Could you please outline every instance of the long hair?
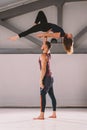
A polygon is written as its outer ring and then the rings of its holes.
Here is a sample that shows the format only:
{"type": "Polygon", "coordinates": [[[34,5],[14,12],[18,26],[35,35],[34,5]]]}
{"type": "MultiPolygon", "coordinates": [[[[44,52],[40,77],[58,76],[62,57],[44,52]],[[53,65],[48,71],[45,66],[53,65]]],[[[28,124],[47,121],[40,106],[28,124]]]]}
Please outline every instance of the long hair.
{"type": "Polygon", "coordinates": [[[65,34],[63,43],[66,51],[70,53],[71,51],[72,43],[72,39],[71,38],[67,38],[67,34],[66,36],[65,34]]]}

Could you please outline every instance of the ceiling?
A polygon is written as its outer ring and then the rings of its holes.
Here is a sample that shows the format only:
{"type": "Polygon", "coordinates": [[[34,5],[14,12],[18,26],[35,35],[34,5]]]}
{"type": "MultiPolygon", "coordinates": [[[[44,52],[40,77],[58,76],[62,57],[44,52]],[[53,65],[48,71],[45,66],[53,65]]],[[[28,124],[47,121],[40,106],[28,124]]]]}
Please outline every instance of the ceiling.
{"type": "Polygon", "coordinates": [[[22,4],[27,4],[38,0],[0,0],[0,12],[5,10],[19,6],[24,5],[22,4]]]}
{"type": "MultiPolygon", "coordinates": [[[[32,21],[35,19],[32,16],[34,15],[35,16],[38,11],[38,10],[43,9],[49,8],[49,10],[53,8],[53,10],[55,5],[58,9],[58,12],[56,12],[60,14],[58,14],[57,23],[58,25],[62,26],[62,12],[63,6],[65,2],[71,2],[84,1],[82,0],[45,0],[18,0],[0,0],[0,43],[1,41],[0,49],[0,53],[3,54],[29,54],[34,53],[32,54],[37,54],[41,52],[40,49],[42,41],[41,39],[38,39],[34,36],[36,35],[31,35],[24,38],[20,39],[17,41],[12,43],[12,42],[8,40],[8,37],[15,35],[23,30],[28,28],[29,24],[31,25],[32,21]],[[23,19],[27,19],[27,21],[23,21],[23,19]],[[19,24],[16,22],[17,20],[20,22],[19,24]],[[30,24],[29,21],[31,17],[31,22],[30,24]],[[30,17],[30,18],[27,18],[29,15],[30,17]],[[25,25],[23,24],[26,23],[25,25]]],[[[78,54],[83,53],[87,53],[87,47],[86,43],[80,46],[79,41],[80,37],[82,37],[85,33],[85,36],[86,38],[87,26],[80,31],[79,32],[74,38],[74,43],[75,41],[74,48],[75,52],[73,53],[78,54]]],[[[63,54],[65,53],[64,49],[62,45],[57,43],[58,44],[54,44],[51,51],[55,54],[63,54]]],[[[52,20],[51,21],[55,18],[52,17],[51,19],[50,17],[48,18],[52,20]]],[[[52,22],[56,23],[55,20],[52,22]]],[[[49,16],[49,12],[48,10],[48,14],[49,16]]],[[[83,0],[86,1],[87,1],[87,0],[83,0]]],[[[54,11],[53,14],[54,16],[54,11]]],[[[60,38],[59,41],[60,43],[60,38]]]]}

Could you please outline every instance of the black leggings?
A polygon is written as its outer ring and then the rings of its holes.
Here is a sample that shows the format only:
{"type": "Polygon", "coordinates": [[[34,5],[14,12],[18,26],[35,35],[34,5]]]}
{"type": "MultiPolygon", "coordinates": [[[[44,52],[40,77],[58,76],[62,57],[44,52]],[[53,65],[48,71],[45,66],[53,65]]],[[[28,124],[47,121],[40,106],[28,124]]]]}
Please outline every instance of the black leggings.
{"type": "Polygon", "coordinates": [[[29,29],[19,34],[19,37],[23,37],[29,34],[34,33],[40,31],[46,32],[47,31],[50,29],[50,26],[48,22],[47,23],[47,19],[43,11],[39,11],[39,12],[37,16],[35,21],[36,25],[35,25],[29,29]]]}
{"type": "Polygon", "coordinates": [[[51,99],[52,103],[53,111],[56,111],[56,99],[54,95],[53,86],[53,79],[49,77],[46,77],[43,84],[45,85],[44,89],[41,89],[40,93],[41,91],[41,112],[44,112],[45,111],[46,103],[46,94],[48,93],[51,99]]]}
{"type": "Polygon", "coordinates": [[[35,22],[36,24],[40,23],[43,24],[48,23],[47,20],[46,16],[43,11],[39,11],[36,18],[35,22]]]}

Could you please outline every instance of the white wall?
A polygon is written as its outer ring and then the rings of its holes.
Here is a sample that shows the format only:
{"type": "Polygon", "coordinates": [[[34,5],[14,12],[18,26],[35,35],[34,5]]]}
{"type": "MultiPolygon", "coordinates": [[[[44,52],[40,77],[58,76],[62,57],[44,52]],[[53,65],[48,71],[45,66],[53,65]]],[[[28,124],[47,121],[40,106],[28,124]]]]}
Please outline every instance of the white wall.
{"type": "MultiPolygon", "coordinates": [[[[11,55],[0,55],[0,106],[23,106],[21,107],[27,106],[31,107],[32,106],[39,106],[39,69],[38,60],[39,54],[35,55],[36,54],[19,55],[21,54],[13,55],[15,54],[11,55]]],[[[51,70],[52,70],[55,82],[54,83],[54,89],[57,101],[57,106],[87,106],[87,55],[71,55],[71,56],[63,54],[59,55],[56,54],[52,55],[51,66],[51,70]]],[[[49,106],[51,105],[50,100],[47,95],[47,106],[49,106]]]]}

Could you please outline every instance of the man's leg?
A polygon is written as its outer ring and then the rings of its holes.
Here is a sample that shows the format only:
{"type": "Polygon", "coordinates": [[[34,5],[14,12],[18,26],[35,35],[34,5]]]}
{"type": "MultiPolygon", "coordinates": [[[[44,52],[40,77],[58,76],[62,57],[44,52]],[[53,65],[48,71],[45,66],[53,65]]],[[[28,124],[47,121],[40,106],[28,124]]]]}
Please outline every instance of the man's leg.
{"type": "Polygon", "coordinates": [[[38,120],[44,120],[44,115],[46,104],[46,91],[43,90],[45,89],[41,89],[40,93],[41,91],[40,100],[40,109],[41,107],[40,115],[36,118],[33,119],[38,120]]]}
{"type": "Polygon", "coordinates": [[[49,95],[52,101],[53,111],[52,115],[48,118],[56,118],[56,99],[54,95],[53,88],[54,87],[51,87],[48,92],[49,95]]]}

